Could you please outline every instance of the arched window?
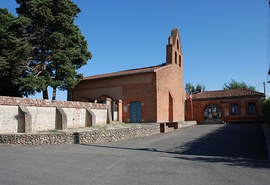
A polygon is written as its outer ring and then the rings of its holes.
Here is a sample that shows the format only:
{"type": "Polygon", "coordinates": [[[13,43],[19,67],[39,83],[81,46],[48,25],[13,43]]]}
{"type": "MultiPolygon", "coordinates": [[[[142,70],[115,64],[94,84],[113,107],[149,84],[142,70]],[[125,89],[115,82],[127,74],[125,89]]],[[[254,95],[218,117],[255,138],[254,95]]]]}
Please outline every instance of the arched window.
{"type": "Polygon", "coordinates": [[[175,64],[177,64],[177,52],[175,50],[175,64]]]}
{"type": "Polygon", "coordinates": [[[181,55],[179,55],[179,67],[181,67],[181,61],[182,63],[181,55]]]}
{"type": "Polygon", "coordinates": [[[169,95],[169,116],[168,114],[169,118],[168,117],[169,121],[169,122],[173,122],[173,98],[170,92],[169,95]]]}
{"type": "Polygon", "coordinates": [[[179,51],[179,40],[177,38],[177,48],[179,51]]]}

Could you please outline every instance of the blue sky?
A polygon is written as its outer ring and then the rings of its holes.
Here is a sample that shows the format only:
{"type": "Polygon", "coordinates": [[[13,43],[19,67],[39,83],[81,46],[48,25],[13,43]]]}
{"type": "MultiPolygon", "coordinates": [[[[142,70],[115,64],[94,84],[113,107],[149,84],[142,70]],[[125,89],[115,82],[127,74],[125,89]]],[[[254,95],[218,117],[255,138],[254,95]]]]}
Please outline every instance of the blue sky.
{"type": "MultiPolygon", "coordinates": [[[[79,27],[88,42],[89,49],[94,57],[88,61],[87,66],[82,67],[79,71],[87,76],[123,70],[150,66],[160,64],[165,62],[167,40],[170,34],[172,28],[176,27],[180,30],[180,34],[184,58],[184,85],[188,82],[194,85],[203,83],[208,91],[222,89],[224,83],[228,83],[232,79],[242,82],[243,81],[249,85],[255,86],[258,91],[263,92],[263,82],[270,80],[267,75],[269,65],[268,32],[268,16],[269,6],[266,0],[164,0],[74,0],[81,10],[81,12],[75,22],[79,27]]],[[[9,11],[16,15],[15,9],[17,5],[14,0],[1,0],[0,7],[9,9],[9,11]]],[[[57,100],[66,100],[66,93],[57,91],[57,100]]],[[[270,95],[270,84],[266,85],[266,93],[270,95]]],[[[41,95],[36,95],[35,98],[41,98],[41,95]]]]}

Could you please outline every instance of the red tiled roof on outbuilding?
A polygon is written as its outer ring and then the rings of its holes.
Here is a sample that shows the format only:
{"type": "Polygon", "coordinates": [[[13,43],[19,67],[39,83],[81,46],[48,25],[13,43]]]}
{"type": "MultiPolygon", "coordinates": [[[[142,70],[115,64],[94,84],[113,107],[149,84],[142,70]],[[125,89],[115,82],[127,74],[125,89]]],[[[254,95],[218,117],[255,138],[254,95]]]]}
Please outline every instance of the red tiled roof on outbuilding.
{"type": "Polygon", "coordinates": [[[259,96],[263,97],[266,96],[262,93],[250,90],[244,89],[228,89],[226,90],[207,91],[203,91],[202,93],[192,94],[192,100],[207,99],[224,98],[230,98],[234,97],[234,98],[246,96],[259,96]]]}

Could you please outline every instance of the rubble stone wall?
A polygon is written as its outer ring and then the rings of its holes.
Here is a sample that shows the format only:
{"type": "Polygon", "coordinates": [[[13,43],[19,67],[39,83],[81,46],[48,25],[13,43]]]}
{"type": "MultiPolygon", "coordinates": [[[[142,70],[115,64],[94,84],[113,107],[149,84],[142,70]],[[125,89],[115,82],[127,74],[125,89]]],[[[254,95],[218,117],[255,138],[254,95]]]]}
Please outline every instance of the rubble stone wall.
{"type": "Polygon", "coordinates": [[[179,128],[183,128],[196,125],[198,123],[195,121],[181,121],[179,124],[179,128]]]}
{"type": "Polygon", "coordinates": [[[62,132],[53,133],[31,134],[0,134],[0,143],[4,144],[17,145],[48,145],[71,144],[87,144],[99,142],[106,142],[115,141],[134,138],[139,138],[156,134],[160,133],[159,124],[144,124],[138,125],[133,127],[127,128],[104,130],[89,131],[68,133],[62,132]]]}

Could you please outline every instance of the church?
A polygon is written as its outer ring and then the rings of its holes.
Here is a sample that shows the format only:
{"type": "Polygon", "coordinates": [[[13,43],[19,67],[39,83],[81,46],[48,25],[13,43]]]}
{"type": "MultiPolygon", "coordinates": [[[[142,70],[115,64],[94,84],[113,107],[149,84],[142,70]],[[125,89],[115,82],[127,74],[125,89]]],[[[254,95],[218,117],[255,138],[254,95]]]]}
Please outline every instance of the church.
{"type": "Polygon", "coordinates": [[[112,120],[128,123],[176,122],[185,121],[185,99],[186,95],[183,83],[183,56],[181,43],[180,39],[179,30],[175,28],[171,30],[166,48],[166,63],[161,64],[159,65],[127,70],[104,74],[84,77],[84,79],[70,92],[70,100],[75,101],[100,102],[108,103],[111,107],[111,116],[112,120]]]}

